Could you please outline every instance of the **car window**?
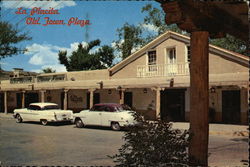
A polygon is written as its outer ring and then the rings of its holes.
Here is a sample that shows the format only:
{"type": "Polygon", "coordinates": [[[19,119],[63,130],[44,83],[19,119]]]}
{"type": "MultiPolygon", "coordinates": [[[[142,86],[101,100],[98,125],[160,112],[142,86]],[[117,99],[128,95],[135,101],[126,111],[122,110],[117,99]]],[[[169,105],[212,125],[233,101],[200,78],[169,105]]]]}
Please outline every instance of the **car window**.
{"type": "Polygon", "coordinates": [[[90,111],[103,111],[105,109],[103,107],[105,106],[93,106],[90,111]]]}
{"type": "Polygon", "coordinates": [[[41,110],[40,106],[32,105],[31,105],[27,108],[30,110],[41,110]]]}
{"type": "Polygon", "coordinates": [[[129,105],[123,104],[122,105],[117,107],[117,110],[120,111],[126,110],[131,111],[133,110],[128,106],[129,105]]]}
{"type": "Polygon", "coordinates": [[[44,106],[43,110],[48,110],[59,109],[58,105],[46,105],[48,106],[44,106]]]}
{"type": "Polygon", "coordinates": [[[107,107],[104,107],[104,111],[107,112],[112,112],[110,107],[109,106],[105,106],[107,107]]]}

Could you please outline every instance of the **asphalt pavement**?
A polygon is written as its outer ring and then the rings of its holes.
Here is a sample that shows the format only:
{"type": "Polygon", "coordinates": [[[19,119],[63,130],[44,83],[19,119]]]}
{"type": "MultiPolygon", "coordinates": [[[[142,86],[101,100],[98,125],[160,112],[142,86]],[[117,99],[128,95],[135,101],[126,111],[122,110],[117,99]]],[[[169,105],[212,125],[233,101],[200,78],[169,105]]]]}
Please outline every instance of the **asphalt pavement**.
{"type": "MultiPolygon", "coordinates": [[[[114,155],[123,143],[124,141],[122,140],[123,132],[117,132],[113,131],[108,128],[89,128],[77,129],[74,125],[68,124],[47,126],[43,126],[38,123],[27,123],[17,124],[11,114],[0,113],[0,136],[1,140],[0,145],[0,160],[3,165],[59,165],[63,166],[68,165],[106,166],[113,166],[114,164],[111,159],[108,158],[107,155],[114,155]]],[[[210,124],[209,127],[209,156],[208,158],[209,166],[248,166],[248,126],[240,125],[210,124]]],[[[178,122],[173,124],[173,128],[184,129],[189,129],[189,123],[178,122]]]]}

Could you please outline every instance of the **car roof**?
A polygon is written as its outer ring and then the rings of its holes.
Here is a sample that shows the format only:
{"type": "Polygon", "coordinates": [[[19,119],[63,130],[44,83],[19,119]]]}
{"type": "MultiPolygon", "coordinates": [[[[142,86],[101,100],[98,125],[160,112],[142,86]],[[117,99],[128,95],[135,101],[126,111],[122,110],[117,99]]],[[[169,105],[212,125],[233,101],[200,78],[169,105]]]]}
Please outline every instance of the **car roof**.
{"type": "Polygon", "coordinates": [[[115,103],[101,103],[93,105],[96,106],[104,106],[117,107],[121,106],[121,104],[115,103]]]}
{"type": "Polygon", "coordinates": [[[28,105],[36,105],[42,107],[50,105],[58,105],[55,103],[51,103],[47,102],[45,103],[39,102],[41,103],[31,103],[28,105]]]}

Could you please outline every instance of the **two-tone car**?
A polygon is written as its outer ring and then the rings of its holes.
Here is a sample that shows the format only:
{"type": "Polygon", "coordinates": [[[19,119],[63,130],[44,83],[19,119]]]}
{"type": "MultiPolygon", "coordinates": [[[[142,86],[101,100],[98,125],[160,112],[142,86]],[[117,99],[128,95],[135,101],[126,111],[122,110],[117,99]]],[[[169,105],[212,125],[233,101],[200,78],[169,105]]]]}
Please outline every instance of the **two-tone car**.
{"type": "Polygon", "coordinates": [[[20,123],[24,121],[36,121],[41,122],[42,125],[46,125],[50,122],[62,122],[67,121],[72,122],[73,118],[73,111],[69,110],[63,110],[59,109],[58,105],[54,103],[33,103],[29,104],[28,108],[19,109],[15,109],[14,112],[13,117],[15,118],[17,123],[20,123]]]}
{"type": "Polygon", "coordinates": [[[123,127],[131,125],[135,125],[137,123],[134,116],[135,112],[136,111],[132,111],[130,107],[126,105],[124,105],[113,103],[99,103],[101,104],[96,104],[89,110],[84,110],[79,113],[73,114],[74,120],[75,125],[76,123],[76,127],[81,128],[85,126],[85,125],[98,126],[110,127],[114,130],[120,130],[122,126],[123,127]]]}

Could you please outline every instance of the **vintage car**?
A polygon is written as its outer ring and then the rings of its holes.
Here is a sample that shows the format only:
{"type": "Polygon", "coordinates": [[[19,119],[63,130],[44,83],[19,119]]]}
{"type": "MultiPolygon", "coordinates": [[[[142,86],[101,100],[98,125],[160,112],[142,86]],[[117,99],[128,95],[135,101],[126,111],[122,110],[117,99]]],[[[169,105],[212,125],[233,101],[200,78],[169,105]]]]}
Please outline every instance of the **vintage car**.
{"type": "Polygon", "coordinates": [[[54,122],[71,121],[72,123],[73,117],[73,112],[70,110],[63,110],[59,109],[58,105],[54,103],[31,103],[28,108],[19,109],[15,109],[14,112],[13,117],[16,118],[16,122],[19,123],[23,122],[24,121],[37,121],[41,122],[42,125],[47,125],[49,121],[50,122],[54,122]]]}
{"type": "Polygon", "coordinates": [[[134,125],[136,124],[136,120],[134,119],[134,115],[135,111],[132,111],[127,105],[123,105],[114,103],[103,103],[99,104],[95,104],[90,110],[84,110],[79,113],[74,114],[73,116],[74,122],[76,125],[76,127],[81,128],[85,126],[85,125],[102,126],[110,127],[114,130],[120,130],[122,126],[123,127],[130,125],[134,125]]]}

